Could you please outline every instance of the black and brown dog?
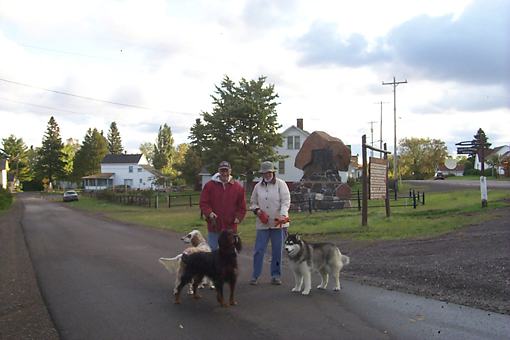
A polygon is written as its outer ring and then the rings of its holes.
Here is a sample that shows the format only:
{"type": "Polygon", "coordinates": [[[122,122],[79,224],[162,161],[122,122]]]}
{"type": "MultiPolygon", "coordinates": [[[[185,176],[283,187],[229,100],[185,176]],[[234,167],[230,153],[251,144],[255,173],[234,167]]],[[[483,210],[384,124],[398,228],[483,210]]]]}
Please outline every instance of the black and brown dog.
{"type": "Polygon", "coordinates": [[[180,304],[180,292],[185,285],[193,280],[193,298],[200,298],[197,287],[204,276],[209,277],[214,283],[217,293],[217,299],[221,306],[225,307],[229,306],[224,302],[223,291],[223,286],[225,282],[229,283],[230,289],[229,305],[237,305],[234,296],[234,292],[238,274],[237,263],[237,252],[241,251],[241,238],[231,230],[225,230],[220,233],[218,240],[218,244],[219,248],[209,253],[201,252],[187,255],[183,254],[182,261],[185,265],[185,269],[181,276],[179,285],[177,286],[174,294],[175,298],[174,303],[180,304]]]}

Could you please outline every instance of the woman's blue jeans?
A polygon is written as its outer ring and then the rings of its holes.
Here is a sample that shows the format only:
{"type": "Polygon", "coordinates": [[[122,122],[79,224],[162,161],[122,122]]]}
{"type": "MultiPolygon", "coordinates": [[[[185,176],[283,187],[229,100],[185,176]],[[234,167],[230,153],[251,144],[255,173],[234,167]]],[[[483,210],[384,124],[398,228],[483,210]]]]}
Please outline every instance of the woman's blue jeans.
{"type": "Polygon", "coordinates": [[[281,228],[277,229],[260,229],[256,231],[256,238],[254,250],[253,267],[252,279],[257,279],[261,275],[264,257],[267,246],[269,240],[271,240],[271,248],[272,252],[271,265],[271,278],[280,278],[281,274],[282,244],[283,246],[284,229],[281,228]]]}

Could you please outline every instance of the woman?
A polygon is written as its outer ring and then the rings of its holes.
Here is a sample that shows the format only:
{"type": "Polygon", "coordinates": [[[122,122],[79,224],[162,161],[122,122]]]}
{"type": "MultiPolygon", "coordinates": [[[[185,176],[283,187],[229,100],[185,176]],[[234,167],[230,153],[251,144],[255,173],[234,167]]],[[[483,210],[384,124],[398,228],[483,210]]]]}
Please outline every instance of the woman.
{"type": "Polygon", "coordinates": [[[257,216],[256,223],[256,237],[254,253],[252,278],[249,284],[256,285],[262,270],[264,256],[269,239],[271,242],[272,255],[271,262],[271,283],[277,285],[281,285],[281,270],[282,248],[286,229],[289,225],[288,212],[290,205],[290,193],[286,184],[283,180],[276,178],[273,163],[269,161],[262,162],[259,172],[262,174],[262,180],[256,184],[251,195],[250,208],[257,216]]]}

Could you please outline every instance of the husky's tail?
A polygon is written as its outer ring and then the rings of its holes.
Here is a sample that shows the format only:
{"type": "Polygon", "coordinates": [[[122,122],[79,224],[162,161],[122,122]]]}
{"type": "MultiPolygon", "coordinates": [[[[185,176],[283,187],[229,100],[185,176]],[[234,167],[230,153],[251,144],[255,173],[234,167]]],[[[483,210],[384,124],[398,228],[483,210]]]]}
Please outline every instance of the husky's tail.
{"type": "Polygon", "coordinates": [[[350,263],[350,259],[349,257],[345,255],[341,255],[341,260],[343,264],[344,265],[348,265],[350,263]]]}
{"type": "Polygon", "coordinates": [[[171,274],[176,273],[180,265],[181,261],[182,254],[180,254],[172,258],[160,258],[159,261],[171,274]]]}

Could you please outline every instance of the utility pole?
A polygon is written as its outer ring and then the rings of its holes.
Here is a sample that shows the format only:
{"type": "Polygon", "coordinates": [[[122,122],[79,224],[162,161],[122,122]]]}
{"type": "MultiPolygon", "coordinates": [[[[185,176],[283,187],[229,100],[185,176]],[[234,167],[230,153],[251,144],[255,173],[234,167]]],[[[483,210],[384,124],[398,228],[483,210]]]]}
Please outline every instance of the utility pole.
{"type": "MultiPolygon", "coordinates": [[[[382,131],[383,121],[383,114],[382,116],[383,110],[383,104],[385,104],[389,102],[385,102],[381,101],[374,104],[380,105],[380,134],[379,145],[379,149],[381,149],[382,151],[383,143],[382,131]]],[[[382,154],[380,151],[380,158],[382,158],[382,154]]]]}
{"type": "MultiPolygon", "coordinates": [[[[372,148],[374,146],[373,143],[374,142],[373,137],[373,124],[377,122],[378,121],[369,121],[369,123],[371,126],[370,130],[371,134],[371,144],[372,148]]],[[[370,157],[373,157],[373,150],[371,150],[371,154],[370,157]]]]}
{"type": "Polygon", "coordinates": [[[397,147],[396,125],[396,89],[397,85],[405,83],[407,83],[407,80],[397,82],[393,76],[393,82],[382,82],[382,85],[393,85],[394,103],[394,165],[394,169],[393,173],[395,182],[397,179],[398,181],[397,162],[398,162],[397,147]]]}

